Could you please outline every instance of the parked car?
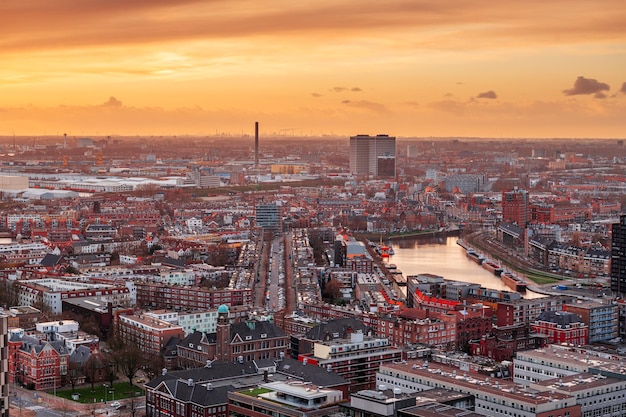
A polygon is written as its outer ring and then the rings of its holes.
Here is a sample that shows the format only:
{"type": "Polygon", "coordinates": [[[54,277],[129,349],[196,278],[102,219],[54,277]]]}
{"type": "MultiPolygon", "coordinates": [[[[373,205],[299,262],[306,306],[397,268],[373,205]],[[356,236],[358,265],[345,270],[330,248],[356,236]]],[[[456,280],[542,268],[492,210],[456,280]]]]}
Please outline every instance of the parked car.
{"type": "Polygon", "coordinates": [[[115,401],[111,403],[110,402],[110,406],[114,409],[118,410],[121,406],[120,402],[116,401],[115,401]]]}

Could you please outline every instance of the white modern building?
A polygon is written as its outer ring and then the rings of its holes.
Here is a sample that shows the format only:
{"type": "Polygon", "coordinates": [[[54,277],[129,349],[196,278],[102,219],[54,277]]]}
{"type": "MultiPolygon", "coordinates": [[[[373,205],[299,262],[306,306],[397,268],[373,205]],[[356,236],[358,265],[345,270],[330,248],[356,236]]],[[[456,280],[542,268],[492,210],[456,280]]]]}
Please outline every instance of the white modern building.
{"type": "Polygon", "coordinates": [[[394,363],[381,365],[376,381],[380,385],[384,385],[391,389],[397,388],[405,392],[423,391],[435,388],[443,388],[475,397],[475,412],[489,416],[546,417],[551,416],[580,416],[581,407],[577,402],[575,395],[555,391],[548,388],[539,387],[535,389],[519,386],[508,380],[501,380],[467,369],[463,370],[449,365],[438,363],[430,363],[420,360],[399,363],[394,363]]]}

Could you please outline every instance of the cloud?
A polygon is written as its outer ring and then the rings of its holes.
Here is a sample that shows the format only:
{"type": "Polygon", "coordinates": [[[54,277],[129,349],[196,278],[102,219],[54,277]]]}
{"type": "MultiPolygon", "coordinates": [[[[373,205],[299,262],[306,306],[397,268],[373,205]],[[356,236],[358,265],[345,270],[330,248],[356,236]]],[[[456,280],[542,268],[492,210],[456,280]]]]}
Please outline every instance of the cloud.
{"type": "Polygon", "coordinates": [[[104,107],[120,107],[122,106],[122,102],[116,98],[112,96],[106,102],[101,105],[104,107]]]}
{"type": "Polygon", "coordinates": [[[385,113],[389,111],[384,104],[378,103],[365,100],[357,101],[344,100],[340,103],[354,108],[358,108],[367,110],[380,113],[385,113]]]}
{"type": "Polygon", "coordinates": [[[605,93],[599,92],[595,94],[594,93],[594,98],[600,99],[604,99],[608,96],[605,93]]]}
{"type": "Polygon", "coordinates": [[[586,78],[583,76],[579,76],[574,83],[573,88],[563,90],[563,93],[568,96],[577,95],[582,95],[595,94],[597,98],[605,98],[603,97],[598,97],[598,94],[609,90],[610,86],[605,83],[599,82],[595,79],[586,78]]]}
{"type": "Polygon", "coordinates": [[[620,93],[625,94],[626,94],[626,82],[624,82],[621,87],[619,91],[620,93]]]}
{"type": "Polygon", "coordinates": [[[328,90],[331,92],[337,93],[346,92],[361,92],[362,90],[361,88],[357,87],[351,87],[353,88],[345,87],[334,87],[328,90]]]}
{"type": "Polygon", "coordinates": [[[483,92],[479,94],[478,95],[476,98],[495,99],[497,98],[497,94],[492,90],[488,90],[490,91],[483,92]]]}
{"type": "Polygon", "coordinates": [[[312,96],[316,98],[322,97],[322,94],[316,93],[312,93],[312,96]]]}

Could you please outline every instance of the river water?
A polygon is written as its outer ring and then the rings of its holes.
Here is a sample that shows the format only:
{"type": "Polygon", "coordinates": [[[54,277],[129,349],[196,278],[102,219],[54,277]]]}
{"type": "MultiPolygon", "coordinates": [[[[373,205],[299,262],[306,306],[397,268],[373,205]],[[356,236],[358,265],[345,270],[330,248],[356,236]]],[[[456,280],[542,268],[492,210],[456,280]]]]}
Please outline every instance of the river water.
{"type": "MultiPolygon", "coordinates": [[[[446,238],[410,238],[393,240],[391,244],[395,253],[389,257],[389,263],[395,264],[405,277],[411,275],[426,273],[442,276],[446,279],[468,282],[477,283],[486,288],[511,291],[508,287],[503,284],[499,278],[476,263],[467,258],[465,249],[456,244],[458,237],[448,237],[446,238]]],[[[523,298],[533,298],[542,297],[542,295],[528,291],[523,298]]]]}

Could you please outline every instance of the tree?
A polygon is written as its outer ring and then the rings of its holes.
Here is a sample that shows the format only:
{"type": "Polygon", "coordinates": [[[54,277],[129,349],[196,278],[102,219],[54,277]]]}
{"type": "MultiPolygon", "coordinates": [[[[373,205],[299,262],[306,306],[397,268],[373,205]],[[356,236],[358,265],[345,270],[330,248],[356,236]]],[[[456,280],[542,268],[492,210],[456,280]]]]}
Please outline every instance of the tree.
{"type": "Polygon", "coordinates": [[[107,358],[105,362],[105,370],[106,374],[105,378],[109,383],[112,388],[114,382],[117,378],[116,369],[116,365],[113,360],[112,358],[107,358]]]}
{"type": "Polygon", "coordinates": [[[143,368],[145,375],[148,380],[153,380],[156,376],[160,375],[162,370],[165,366],[165,361],[163,355],[157,355],[148,353],[144,355],[144,364],[143,368]]]}
{"type": "Polygon", "coordinates": [[[66,378],[72,389],[72,392],[74,392],[79,379],[80,379],[82,373],[77,363],[75,362],[69,361],[69,365],[66,378]]]}
{"type": "Polygon", "coordinates": [[[127,345],[121,350],[115,352],[115,362],[121,371],[129,380],[130,385],[133,386],[133,379],[138,371],[141,367],[143,362],[143,356],[141,351],[138,347],[131,345],[127,345]]]}
{"type": "Polygon", "coordinates": [[[332,280],[327,281],[323,289],[323,297],[331,300],[332,301],[340,298],[341,294],[341,285],[338,280],[330,279],[332,280]]]}
{"type": "Polygon", "coordinates": [[[88,360],[86,366],[86,370],[88,379],[91,384],[92,392],[95,390],[94,385],[99,375],[105,367],[105,365],[99,356],[92,354],[88,360]]]}

